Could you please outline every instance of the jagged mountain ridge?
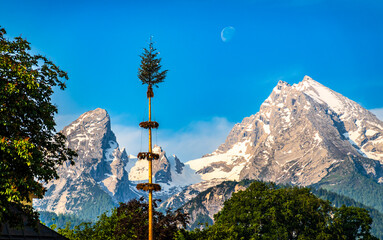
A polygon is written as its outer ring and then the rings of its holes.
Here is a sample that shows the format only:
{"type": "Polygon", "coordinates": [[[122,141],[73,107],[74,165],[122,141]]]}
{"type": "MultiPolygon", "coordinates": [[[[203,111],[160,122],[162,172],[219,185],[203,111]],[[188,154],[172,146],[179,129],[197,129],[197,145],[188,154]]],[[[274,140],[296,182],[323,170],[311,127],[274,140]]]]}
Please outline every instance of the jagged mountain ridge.
{"type": "MultiPolygon", "coordinates": [[[[58,213],[68,213],[78,215],[85,219],[94,219],[99,215],[115,206],[120,202],[126,202],[131,199],[146,196],[146,192],[136,190],[136,183],[148,181],[148,164],[146,160],[137,161],[136,157],[127,154],[125,149],[120,149],[115,135],[111,129],[111,120],[106,110],[98,108],[83,114],[76,120],[61,131],[67,138],[67,146],[79,153],[74,166],[66,163],[58,168],[59,179],[53,181],[45,186],[47,190],[44,199],[34,200],[34,205],[38,210],[58,213]]],[[[168,157],[161,147],[155,146],[153,151],[160,154],[160,159],[153,162],[154,182],[159,183],[163,189],[159,194],[155,194],[156,198],[165,199],[183,189],[184,185],[197,182],[201,179],[189,167],[184,165],[175,155],[168,157]]]]}
{"type": "Polygon", "coordinates": [[[217,178],[223,178],[228,180],[253,179],[259,179],[281,183],[291,183],[301,185],[310,185],[318,182],[342,162],[351,158],[360,160],[363,169],[377,181],[382,181],[382,169],[380,163],[383,159],[383,123],[374,115],[356,103],[324,86],[305,75],[302,82],[293,86],[281,80],[261,106],[259,112],[245,119],[233,127],[226,140],[216,151],[200,159],[190,161],[186,163],[206,180],[217,178]]]}

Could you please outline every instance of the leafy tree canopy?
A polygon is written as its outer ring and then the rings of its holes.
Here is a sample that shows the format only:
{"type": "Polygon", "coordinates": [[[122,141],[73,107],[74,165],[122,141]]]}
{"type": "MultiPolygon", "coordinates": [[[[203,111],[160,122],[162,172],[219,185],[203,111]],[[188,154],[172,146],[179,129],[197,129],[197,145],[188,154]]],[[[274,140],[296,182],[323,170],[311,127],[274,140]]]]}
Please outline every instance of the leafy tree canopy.
{"type": "Polygon", "coordinates": [[[225,202],[221,211],[214,216],[215,222],[213,225],[201,230],[197,229],[189,232],[185,231],[179,231],[176,239],[233,239],[298,239],[302,240],[325,239],[331,240],[350,239],[378,239],[370,234],[370,226],[372,221],[366,209],[354,207],[347,207],[343,206],[339,208],[332,207],[329,201],[322,200],[312,194],[308,188],[291,187],[277,188],[275,184],[256,181],[245,190],[233,194],[231,198],[225,202]]]}
{"type": "Polygon", "coordinates": [[[65,147],[65,138],[61,133],[56,134],[54,116],[58,108],[51,103],[51,96],[56,85],[62,90],[66,87],[63,80],[68,79],[67,74],[45,57],[40,55],[31,55],[30,50],[30,43],[18,36],[12,41],[5,37],[6,31],[0,27],[0,221],[14,225],[21,222],[20,211],[32,222],[37,222],[37,213],[29,206],[22,203],[30,202],[30,196],[42,197],[44,193],[42,184],[58,177],[55,167],[67,160],[73,162],[73,158],[76,154],[71,150],[65,147]]]}
{"type": "MultiPolygon", "coordinates": [[[[70,223],[63,229],[58,229],[58,233],[70,239],[87,240],[113,240],[148,239],[148,203],[145,203],[143,198],[139,199],[140,200],[134,199],[126,203],[120,203],[120,207],[112,209],[112,214],[109,216],[105,213],[100,216],[97,222],[92,225],[91,223],[83,223],[71,229],[70,223]]],[[[174,236],[180,228],[185,228],[188,221],[187,215],[178,210],[174,212],[168,211],[164,214],[154,210],[153,219],[153,230],[155,239],[160,240],[164,240],[173,239],[174,236]]],[[[154,204],[157,208],[156,200],[154,204]]]]}

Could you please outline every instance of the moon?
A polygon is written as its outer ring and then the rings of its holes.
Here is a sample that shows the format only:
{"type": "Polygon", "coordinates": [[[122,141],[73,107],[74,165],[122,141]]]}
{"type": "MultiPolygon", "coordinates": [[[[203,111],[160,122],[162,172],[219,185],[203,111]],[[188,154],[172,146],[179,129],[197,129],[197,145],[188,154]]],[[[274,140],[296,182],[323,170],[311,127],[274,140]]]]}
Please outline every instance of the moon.
{"type": "Polygon", "coordinates": [[[230,26],[223,28],[223,30],[221,32],[221,38],[223,42],[227,42],[231,41],[235,34],[235,30],[236,31],[234,27],[230,26]]]}

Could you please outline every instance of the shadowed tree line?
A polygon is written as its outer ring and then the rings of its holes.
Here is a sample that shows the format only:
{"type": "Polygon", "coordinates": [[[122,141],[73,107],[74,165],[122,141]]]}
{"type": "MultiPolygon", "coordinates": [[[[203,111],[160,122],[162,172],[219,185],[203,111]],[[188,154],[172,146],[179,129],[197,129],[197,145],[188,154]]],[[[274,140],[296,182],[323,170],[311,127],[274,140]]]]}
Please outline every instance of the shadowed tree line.
{"type": "MultiPolygon", "coordinates": [[[[378,239],[370,233],[372,220],[367,210],[362,208],[342,206],[338,208],[331,205],[331,202],[320,199],[310,192],[309,188],[289,187],[278,188],[275,184],[256,181],[245,190],[234,193],[232,197],[224,203],[222,210],[214,216],[215,223],[202,229],[195,229],[189,232],[185,228],[188,221],[188,216],[180,210],[173,212],[168,210],[166,214],[154,211],[154,233],[155,239],[176,239],[180,240],[209,239],[233,239],[282,239],[332,240],[353,239],[378,239]]],[[[131,200],[127,204],[121,203],[119,207],[114,209],[109,217],[104,213],[95,224],[83,223],[70,230],[70,225],[57,231],[70,239],[147,239],[147,217],[148,205],[141,200],[131,200]]]]}

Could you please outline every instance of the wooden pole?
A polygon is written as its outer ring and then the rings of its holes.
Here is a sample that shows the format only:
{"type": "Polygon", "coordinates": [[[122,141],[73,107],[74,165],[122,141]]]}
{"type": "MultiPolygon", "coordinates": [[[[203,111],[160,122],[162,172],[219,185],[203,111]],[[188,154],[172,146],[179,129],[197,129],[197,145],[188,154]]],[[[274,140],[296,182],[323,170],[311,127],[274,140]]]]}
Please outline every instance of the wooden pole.
{"type": "MultiPolygon", "coordinates": [[[[149,230],[148,237],[149,235],[149,240],[153,240],[153,214],[152,195],[152,191],[150,188],[149,193],[149,230]]],[[[149,184],[152,184],[152,159],[149,158],[149,184]]],[[[152,132],[150,127],[149,130],[149,153],[152,153],[152,132]]],[[[151,120],[151,97],[149,97],[149,123],[151,120]]]]}

